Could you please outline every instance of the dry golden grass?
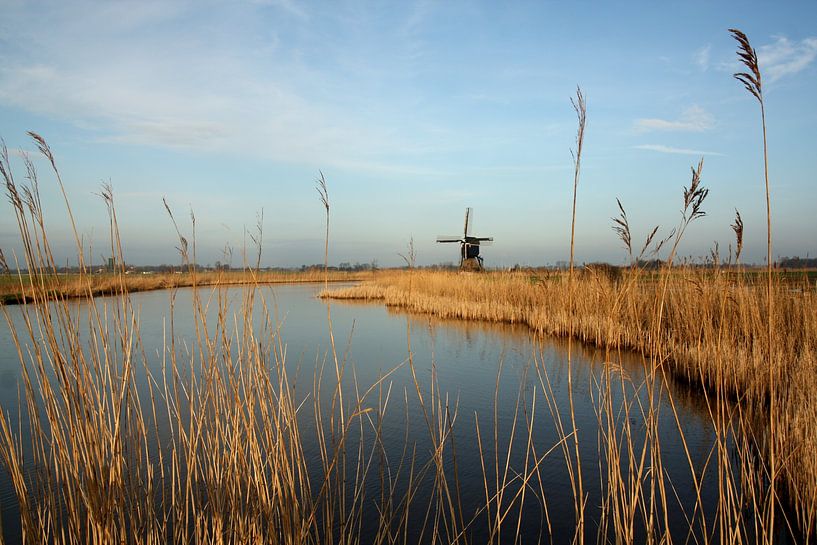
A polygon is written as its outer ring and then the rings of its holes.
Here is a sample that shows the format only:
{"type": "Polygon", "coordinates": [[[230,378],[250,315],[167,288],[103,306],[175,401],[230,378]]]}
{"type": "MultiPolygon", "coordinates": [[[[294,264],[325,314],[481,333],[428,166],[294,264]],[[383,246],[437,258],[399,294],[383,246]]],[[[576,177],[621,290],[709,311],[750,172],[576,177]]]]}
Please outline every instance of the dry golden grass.
{"type": "MultiPolygon", "coordinates": [[[[15,491],[25,543],[360,543],[365,530],[374,543],[467,543],[475,521],[487,524],[486,543],[519,542],[525,500],[541,505],[550,528],[540,463],[552,452],[561,451],[572,488],[576,530],[574,536],[549,536],[581,544],[594,530],[584,524],[588,500],[601,507],[596,538],[599,543],[678,543],[669,519],[674,485],[665,470],[658,413],[673,415],[697,498],[684,514],[689,525],[686,543],[777,543],[783,529],[797,540],[809,541],[817,530],[817,400],[817,294],[811,284],[773,277],[770,258],[763,284],[726,270],[672,268],[679,244],[689,224],[706,214],[702,207],[709,190],[701,185],[702,162],[692,169],[692,183],[684,191],[680,222],[667,238],[657,241],[655,228],[636,257],[624,206],[614,228],[626,246],[632,262],[670,247],[665,267],[656,274],[633,269],[617,277],[595,269],[571,274],[501,273],[472,274],[416,271],[413,244],[406,259],[410,271],[374,274],[362,285],[329,292],[329,271],[302,276],[198,274],[143,277],[125,275],[58,277],[42,214],[35,165],[25,156],[28,185],[17,185],[3,147],[0,168],[16,218],[30,275],[11,283],[29,301],[17,326],[6,316],[22,367],[24,419],[16,423],[0,414],[0,456],[15,491]],[[316,361],[311,395],[297,398],[287,375],[284,344],[272,312],[255,288],[264,282],[325,281],[324,297],[367,300],[446,318],[527,324],[539,337],[562,336],[605,347],[606,363],[591,392],[598,421],[600,498],[589,498],[583,490],[570,372],[567,380],[569,407],[559,405],[541,353],[534,353],[532,393],[521,383],[511,425],[501,428],[494,412],[493,445],[474,414],[485,497],[476,513],[463,513],[453,435],[458,410],[436,383],[434,361],[429,385],[418,381],[408,319],[406,365],[415,386],[401,393],[406,406],[410,395],[419,403],[430,443],[428,459],[406,446],[399,461],[388,461],[382,433],[391,394],[387,372],[373,385],[359,385],[333,340],[331,306],[327,304],[329,351],[316,361]],[[166,333],[160,373],[149,368],[130,291],[192,285],[194,340],[174,335],[175,306],[166,333]],[[715,438],[705,470],[696,467],[667,381],[672,377],[688,382],[706,404],[715,438]],[[535,445],[536,407],[544,401],[559,439],[554,445],[535,445]],[[239,309],[230,308],[223,290],[207,290],[217,301],[201,301],[198,286],[245,284],[239,309]],[[641,352],[645,377],[634,383],[618,362],[621,349],[641,352]],[[116,295],[81,316],[67,298],[116,295]],[[525,462],[512,466],[510,445],[501,456],[499,445],[520,436],[525,462]],[[714,478],[718,489],[714,512],[708,511],[702,490],[714,478]],[[305,411],[314,423],[313,438],[303,435],[305,411]],[[317,459],[307,460],[306,441],[317,445],[317,459]],[[137,379],[137,369],[147,377],[147,393],[137,379]],[[430,483],[423,498],[417,498],[421,482],[430,483]]],[[[746,36],[733,30],[749,73],[735,75],[760,102],[765,142],[765,122],[759,68],[746,36]]],[[[123,261],[112,190],[102,190],[110,221],[111,255],[123,261]]],[[[185,238],[168,206],[184,262],[195,262],[195,237],[185,238]]],[[[30,134],[51,167],[67,206],[69,202],[52,153],[41,136],[30,134]]],[[[330,204],[323,174],[316,184],[326,216],[325,269],[328,255],[330,204]]],[[[578,93],[579,148],[584,130],[584,100],[578,93]]],[[[80,235],[72,224],[80,268],[86,271],[80,235]]],[[[768,256],[771,252],[769,181],[766,175],[768,256]]],[[[739,255],[743,228],[739,213],[733,226],[739,255]]],[[[574,163],[574,219],[580,158],[579,150],[574,163]]]]}
{"type": "Polygon", "coordinates": [[[778,429],[775,438],[782,467],[778,469],[798,506],[812,517],[817,495],[817,462],[812,451],[817,442],[817,401],[812,393],[817,390],[817,291],[807,283],[773,283],[775,306],[771,352],[777,384],[782,385],[770,399],[765,284],[748,283],[728,274],[697,269],[677,269],[667,274],[668,286],[661,324],[656,323],[656,305],[662,284],[656,277],[630,273],[617,281],[591,271],[575,278],[575,315],[568,310],[568,277],[564,274],[539,275],[522,272],[497,272],[481,274],[419,271],[384,273],[373,280],[351,287],[326,291],[323,296],[340,299],[381,300],[387,305],[446,318],[525,324],[542,335],[568,336],[573,321],[574,334],[582,341],[614,350],[637,350],[649,356],[656,343],[662,347],[661,366],[675,377],[740,400],[748,412],[757,411],[771,403],[777,405],[778,429]],[[657,329],[660,339],[650,338],[657,329]]]}
{"type": "MultiPolygon", "coordinates": [[[[102,278],[81,273],[71,280],[59,276],[40,211],[35,167],[28,161],[30,186],[16,185],[3,149],[0,165],[25,250],[27,303],[19,308],[21,322],[13,321],[5,305],[0,305],[21,365],[21,419],[16,422],[0,412],[0,459],[16,496],[23,543],[161,544],[166,543],[359,543],[365,526],[378,543],[405,542],[409,529],[462,542],[463,518],[450,518],[456,510],[442,469],[451,456],[450,415],[438,392],[421,397],[434,447],[430,461],[408,456],[392,469],[386,458],[381,432],[390,392],[383,387],[389,371],[373,384],[344,391],[345,360],[336,348],[328,315],[330,350],[316,358],[312,390],[297,395],[287,376],[285,343],[278,335],[277,309],[260,296],[259,285],[270,282],[349,280],[356,277],[343,273],[210,275],[197,274],[133,278],[122,271],[102,278]],[[158,372],[142,346],[138,314],[129,297],[130,291],[187,284],[193,287],[191,308],[177,309],[173,295],[158,372]],[[422,483],[435,482],[428,505],[434,507],[431,518],[409,517],[410,505],[422,483]],[[381,486],[380,516],[362,516],[374,481],[381,486]],[[177,311],[196,328],[192,338],[180,338],[174,331],[177,311]],[[232,308],[223,286],[244,284],[243,298],[232,308]],[[301,435],[306,413],[314,420],[313,435],[307,439],[301,435]],[[319,460],[307,459],[306,442],[317,446],[319,460]],[[88,297],[88,306],[69,303],[71,296],[88,297]],[[114,295],[95,304],[98,293],[114,295]],[[217,286],[202,295],[201,285],[217,286]]],[[[103,190],[111,220],[111,246],[119,261],[122,257],[111,192],[103,190]]],[[[43,139],[35,138],[48,158],[52,157],[43,139]]]]}

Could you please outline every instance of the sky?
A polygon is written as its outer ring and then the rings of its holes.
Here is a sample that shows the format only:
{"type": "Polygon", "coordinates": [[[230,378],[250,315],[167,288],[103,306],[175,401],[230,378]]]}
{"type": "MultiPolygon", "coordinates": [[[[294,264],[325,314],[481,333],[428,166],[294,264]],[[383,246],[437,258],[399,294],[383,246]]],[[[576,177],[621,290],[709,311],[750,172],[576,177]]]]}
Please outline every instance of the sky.
{"type": "MultiPolygon", "coordinates": [[[[679,249],[683,258],[703,260],[717,242],[723,256],[734,239],[730,225],[738,208],[745,224],[744,262],[765,261],[766,213],[759,105],[731,74],[741,70],[728,28],[743,29],[759,54],[766,103],[774,256],[817,255],[817,2],[373,2],[300,3],[291,0],[173,1],[0,0],[0,134],[8,147],[18,181],[24,180],[23,153],[31,153],[38,170],[49,236],[61,260],[76,262],[68,216],[49,164],[37,155],[26,131],[42,134],[53,150],[87,252],[99,263],[110,251],[108,217],[99,193],[103,183],[112,185],[126,261],[137,264],[179,263],[176,235],[162,201],[166,198],[184,235],[190,237],[193,213],[198,262],[242,264],[262,216],[262,265],[287,266],[323,262],[324,214],[314,183],[321,171],[326,178],[331,206],[329,262],[397,264],[413,237],[419,265],[459,260],[456,246],[435,243],[436,236],[461,233],[465,207],[474,207],[474,235],[495,237],[494,245],[482,251],[487,266],[542,265],[568,259],[577,119],[570,101],[579,85],[587,99],[587,124],[577,198],[576,260],[624,263],[627,255],[610,226],[620,198],[638,244],[657,224],[664,235],[679,222],[683,187],[690,185],[690,168],[704,158],[703,184],[710,189],[704,217],[691,225],[679,249]]],[[[9,203],[0,202],[0,245],[10,262],[20,253],[19,236],[9,203]]]]}

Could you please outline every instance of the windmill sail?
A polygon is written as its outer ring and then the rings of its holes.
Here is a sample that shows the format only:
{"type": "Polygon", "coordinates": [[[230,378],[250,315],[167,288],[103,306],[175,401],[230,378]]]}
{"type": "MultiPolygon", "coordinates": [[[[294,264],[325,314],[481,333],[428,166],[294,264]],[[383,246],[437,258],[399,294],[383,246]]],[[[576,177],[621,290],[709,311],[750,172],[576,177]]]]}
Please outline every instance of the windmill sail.
{"type": "Polygon", "coordinates": [[[460,268],[466,270],[483,270],[482,259],[480,256],[480,246],[485,246],[490,245],[493,241],[493,237],[476,237],[470,235],[473,222],[473,209],[469,207],[466,210],[462,236],[447,236],[441,235],[437,237],[437,242],[444,243],[460,243],[460,268]]]}

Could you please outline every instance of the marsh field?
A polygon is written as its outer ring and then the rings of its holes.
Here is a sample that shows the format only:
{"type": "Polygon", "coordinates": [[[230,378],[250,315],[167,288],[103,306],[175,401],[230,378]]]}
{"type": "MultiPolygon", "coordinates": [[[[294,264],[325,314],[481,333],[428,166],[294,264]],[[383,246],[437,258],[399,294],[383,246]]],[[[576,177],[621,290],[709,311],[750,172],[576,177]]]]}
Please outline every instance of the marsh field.
{"type": "Polygon", "coordinates": [[[774,375],[766,374],[765,282],[727,270],[688,268],[657,275],[633,269],[617,275],[591,269],[576,274],[535,271],[467,273],[417,270],[381,271],[353,284],[278,285],[244,281],[129,294],[124,273],[119,294],[98,296],[87,281],[88,296],[77,299],[30,283],[32,302],[3,307],[9,329],[3,340],[3,522],[5,542],[227,542],[360,543],[669,542],[808,542],[814,531],[815,462],[814,351],[817,334],[816,294],[808,279],[775,282],[774,375]],[[768,461],[773,447],[780,460],[772,493],[768,461]],[[769,441],[771,405],[776,403],[776,441],[769,441]],[[772,537],[766,524],[770,502],[777,524],[772,537]],[[661,321],[655,309],[665,290],[661,321]]]}
{"type": "MultiPolygon", "coordinates": [[[[24,153],[25,177],[18,177],[3,145],[0,169],[22,247],[12,266],[0,252],[3,325],[0,337],[0,500],[0,543],[377,543],[809,543],[817,539],[817,291],[813,275],[774,270],[763,92],[756,54],[741,31],[732,30],[745,71],[734,75],[760,104],[767,220],[766,267],[759,269],[742,265],[743,221],[736,210],[733,248],[724,259],[715,252],[705,267],[679,258],[680,242],[707,212],[702,160],[692,167],[690,184],[680,189],[680,214],[668,235],[654,229],[643,243],[635,243],[623,203],[612,227],[626,250],[628,266],[578,266],[575,262],[575,223],[586,117],[585,98],[579,88],[572,103],[578,122],[572,181],[573,195],[568,270],[448,271],[417,268],[413,242],[403,257],[406,268],[351,275],[329,271],[330,187],[322,172],[315,185],[325,223],[323,271],[297,274],[259,272],[262,249],[260,231],[240,273],[198,272],[194,223],[182,225],[164,201],[177,238],[182,273],[138,278],[122,268],[100,275],[92,271],[54,155],[42,136],[30,134],[67,209],[76,246],[76,275],[60,275],[41,203],[38,168],[24,153]]],[[[99,194],[107,209],[112,262],[125,263],[112,187],[104,184],[99,194]]]]}
{"type": "MultiPolygon", "coordinates": [[[[683,233],[703,212],[702,163],[693,169],[677,228],[661,241],[652,232],[640,249],[633,246],[625,208],[613,224],[633,263],[625,267],[590,266],[561,271],[534,270],[463,272],[416,269],[413,244],[405,253],[405,269],[351,274],[339,272],[269,273],[247,264],[240,272],[201,272],[195,268],[195,240],[187,240],[168,207],[187,271],[164,275],[132,275],[122,267],[106,274],[90,273],[77,235],[78,274],[59,274],[41,211],[38,184],[17,185],[5,150],[2,169],[24,251],[25,273],[3,275],[4,315],[0,440],[3,543],[129,543],[468,543],[591,542],[780,543],[813,541],[817,522],[817,405],[812,394],[817,384],[817,293],[810,273],[765,271],[740,265],[742,221],[735,218],[736,255],[701,266],[673,265],[683,233]],[[658,269],[643,266],[643,255],[665,255],[658,269]]],[[[102,188],[111,226],[111,252],[123,264],[112,189],[102,188]]],[[[325,178],[316,184],[326,216],[325,255],[329,248],[330,202],[325,178]]],[[[52,165],[59,189],[65,190],[46,142],[32,135],[52,165]]]]}

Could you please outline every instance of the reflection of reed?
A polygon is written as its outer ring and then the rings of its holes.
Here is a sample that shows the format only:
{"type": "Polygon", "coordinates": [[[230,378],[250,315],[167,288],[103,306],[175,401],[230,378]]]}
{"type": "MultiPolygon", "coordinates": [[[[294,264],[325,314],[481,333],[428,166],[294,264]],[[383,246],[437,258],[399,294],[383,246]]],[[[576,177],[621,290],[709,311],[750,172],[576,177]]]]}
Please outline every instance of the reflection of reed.
{"type": "MultiPolygon", "coordinates": [[[[413,331],[428,331],[432,339],[445,334],[449,345],[473,345],[477,342],[495,346],[511,345],[520,354],[531,356],[535,350],[545,359],[555,384],[560,384],[567,372],[566,362],[569,343],[565,337],[548,337],[537,340],[525,324],[444,318],[415,312],[405,307],[385,306],[388,314],[408,321],[413,331]]],[[[582,343],[572,347],[578,364],[573,367],[574,381],[589,387],[600,382],[605,370],[620,375],[628,382],[635,384],[643,382],[645,378],[644,358],[639,353],[625,350],[611,356],[608,349],[592,344],[582,343]]],[[[673,397],[684,411],[689,411],[706,420],[709,415],[705,399],[701,397],[700,392],[694,385],[680,377],[670,376],[667,381],[673,397]]],[[[363,299],[338,299],[336,303],[346,306],[371,306],[371,301],[363,299]]],[[[349,286],[353,291],[356,286],[349,286]]]]}
{"type": "MultiPolygon", "coordinates": [[[[767,370],[770,350],[777,376],[787,376],[772,402],[778,404],[775,448],[786,450],[786,463],[775,471],[798,506],[795,525],[814,529],[817,518],[817,468],[809,446],[817,444],[817,405],[811,392],[817,390],[814,349],[817,344],[817,293],[804,285],[800,291],[792,291],[790,283],[781,281],[773,285],[777,310],[772,319],[775,334],[768,345],[765,287],[725,271],[678,268],[662,273],[623,274],[618,279],[590,271],[576,278],[575,334],[582,341],[603,351],[631,350],[645,354],[648,368],[660,371],[660,381],[673,381],[685,386],[676,388],[681,396],[690,398],[690,406],[703,407],[705,413],[718,420],[742,417],[747,426],[753,411],[767,411],[770,395],[767,370]],[[739,400],[742,405],[736,417],[729,408],[715,409],[719,402],[730,403],[739,400]],[[660,318],[655,311],[657,300],[664,300],[660,318]],[[660,357],[653,351],[660,346],[660,357]]],[[[567,282],[558,273],[506,272],[464,276],[457,273],[414,271],[413,290],[409,295],[406,275],[385,272],[369,283],[325,294],[333,298],[383,301],[389,308],[400,308],[445,319],[476,320],[529,326],[536,333],[563,338],[569,332],[570,314],[566,307],[567,282]]],[[[637,366],[624,365],[630,374],[637,366]]]]}
{"type": "MultiPolygon", "coordinates": [[[[509,342],[532,351],[537,342],[544,342],[548,352],[548,362],[557,379],[566,373],[565,363],[567,356],[568,342],[565,337],[549,337],[536,342],[529,327],[523,324],[446,318],[439,318],[433,315],[420,314],[404,307],[386,306],[387,314],[409,320],[412,330],[424,329],[443,330],[458,337],[460,342],[471,344],[477,337],[487,343],[499,345],[509,342]]],[[[579,364],[573,370],[577,381],[588,384],[591,378],[598,381],[605,369],[624,376],[625,380],[636,383],[644,380],[644,357],[634,351],[621,351],[610,360],[609,350],[594,344],[583,343],[573,347],[579,364]]],[[[700,395],[700,391],[693,383],[678,376],[669,376],[668,380],[673,396],[681,407],[704,417],[709,416],[705,399],[700,395]]],[[[370,300],[341,298],[337,301],[342,305],[357,306],[370,306],[370,300]]],[[[356,286],[349,286],[353,291],[356,286]]]]}
{"type": "Polygon", "coordinates": [[[468,339],[477,336],[487,337],[492,340],[511,339],[523,344],[530,339],[530,332],[528,328],[517,324],[497,323],[492,323],[481,321],[468,321],[456,319],[448,319],[425,315],[421,315],[399,307],[387,307],[387,311],[390,315],[399,316],[409,320],[412,328],[420,328],[424,327],[439,328],[457,332],[468,339]]]}

